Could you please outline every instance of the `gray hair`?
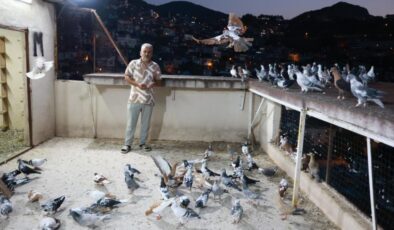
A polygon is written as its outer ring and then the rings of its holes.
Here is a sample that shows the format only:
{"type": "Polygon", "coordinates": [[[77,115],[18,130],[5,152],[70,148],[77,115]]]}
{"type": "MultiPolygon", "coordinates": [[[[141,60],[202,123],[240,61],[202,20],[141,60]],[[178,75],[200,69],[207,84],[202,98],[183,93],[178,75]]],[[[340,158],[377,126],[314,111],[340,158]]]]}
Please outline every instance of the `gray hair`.
{"type": "Polygon", "coordinates": [[[143,50],[145,48],[149,48],[153,49],[153,46],[149,43],[144,43],[143,45],[142,43],[141,50],[143,50]]]}

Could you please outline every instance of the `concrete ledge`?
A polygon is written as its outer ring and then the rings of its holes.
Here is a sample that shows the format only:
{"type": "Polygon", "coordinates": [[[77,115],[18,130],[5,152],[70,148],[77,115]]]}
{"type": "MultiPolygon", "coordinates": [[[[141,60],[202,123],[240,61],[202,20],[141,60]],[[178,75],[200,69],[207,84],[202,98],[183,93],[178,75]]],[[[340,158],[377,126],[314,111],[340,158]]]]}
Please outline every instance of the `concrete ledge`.
{"type": "MultiPolygon", "coordinates": [[[[372,228],[371,220],[365,216],[350,203],[341,195],[324,183],[317,183],[310,178],[309,174],[302,172],[300,179],[300,187],[301,189],[315,205],[319,207],[329,219],[342,229],[363,230],[368,230],[372,228]]],[[[265,150],[271,159],[294,180],[295,164],[287,157],[284,154],[279,148],[271,144],[268,144],[265,150]]]]}
{"type": "MultiPolygon", "coordinates": [[[[195,88],[226,89],[248,89],[248,82],[242,82],[239,78],[223,77],[197,76],[175,75],[162,75],[162,79],[164,80],[164,86],[174,88],[195,88]]],[[[99,85],[128,85],[123,78],[124,78],[124,74],[120,73],[92,73],[83,75],[84,81],[90,84],[99,85]]]]}

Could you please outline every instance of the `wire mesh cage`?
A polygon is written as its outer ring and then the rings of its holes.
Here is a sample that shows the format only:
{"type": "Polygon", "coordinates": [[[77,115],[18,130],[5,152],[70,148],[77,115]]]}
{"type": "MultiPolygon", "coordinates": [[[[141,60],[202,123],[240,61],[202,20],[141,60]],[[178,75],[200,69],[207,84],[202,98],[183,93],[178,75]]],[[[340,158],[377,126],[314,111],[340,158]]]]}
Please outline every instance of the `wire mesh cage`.
{"type": "MultiPolygon", "coordinates": [[[[333,188],[367,216],[371,217],[371,206],[369,188],[368,168],[367,145],[367,141],[366,137],[350,131],[312,117],[307,116],[305,123],[302,169],[309,173],[318,181],[323,181],[333,188]],[[313,156],[313,163],[310,162],[313,156]]],[[[393,179],[394,171],[393,165],[394,161],[394,148],[384,144],[371,141],[371,146],[376,216],[378,225],[385,229],[391,229],[391,220],[394,215],[394,177],[393,179]]],[[[282,106],[280,129],[280,134],[282,137],[286,136],[288,144],[290,144],[295,151],[297,143],[300,114],[300,112],[294,110],[290,110],[282,106]]]]}

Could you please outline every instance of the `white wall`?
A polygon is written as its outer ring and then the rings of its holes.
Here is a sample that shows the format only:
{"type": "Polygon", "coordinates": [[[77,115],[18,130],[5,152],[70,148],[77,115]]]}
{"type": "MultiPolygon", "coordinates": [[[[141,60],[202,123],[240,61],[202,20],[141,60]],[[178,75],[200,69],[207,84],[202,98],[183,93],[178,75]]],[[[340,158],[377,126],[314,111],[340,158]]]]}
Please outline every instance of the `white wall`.
{"type": "MultiPolygon", "coordinates": [[[[248,94],[246,97],[244,110],[240,110],[241,99],[245,91],[186,89],[155,88],[156,103],[153,114],[150,139],[175,140],[220,141],[242,141],[247,134],[248,112],[248,94]]],[[[91,105],[93,105],[94,122],[97,132],[97,137],[108,138],[124,138],[124,132],[126,121],[126,107],[129,91],[129,86],[101,86],[89,85],[84,82],[76,81],[65,81],[57,80],[56,85],[56,136],[71,137],[93,137],[93,123],[91,105]],[[90,88],[92,92],[92,101],[89,92],[90,88]]],[[[140,136],[138,127],[136,137],[140,136]]]]}
{"type": "MultiPolygon", "coordinates": [[[[56,34],[55,12],[53,6],[40,0],[33,0],[33,4],[27,4],[19,1],[11,0],[0,0],[0,25],[12,27],[25,28],[29,29],[29,60],[30,68],[34,65],[35,59],[33,56],[33,41],[32,36],[33,32],[38,31],[43,33],[44,54],[47,60],[54,60],[54,50],[56,34]]],[[[30,82],[31,92],[32,128],[33,146],[55,136],[55,112],[54,97],[55,99],[54,86],[55,74],[53,68],[47,75],[46,77],[38,80],[33,80],[30,82]]]]}

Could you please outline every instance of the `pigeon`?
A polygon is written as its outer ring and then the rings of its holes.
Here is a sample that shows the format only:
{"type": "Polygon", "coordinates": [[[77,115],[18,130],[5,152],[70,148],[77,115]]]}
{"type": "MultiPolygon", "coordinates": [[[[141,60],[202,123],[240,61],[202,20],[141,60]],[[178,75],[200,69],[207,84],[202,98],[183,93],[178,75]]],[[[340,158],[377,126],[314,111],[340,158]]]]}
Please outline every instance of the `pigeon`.
{"type": "Polygon", "coordinates": [[[310,90],[322,91],[322,90],[319,85],[316,84],[316,82],[314,82],[312,77],[310,77],[310,78],[306,76],[298,70],[296,68],[295,73],[297,77],[296,81],[297,83],[301,88],[301,92],[304,93],[308,92],[310,90]]]}
{"type": "Polygon", "coordinates": [[[94,180],[95,184],[103,186],[106,184],[112,183],[106,178],[106,177],[101,174],[95,173],[94,174],[94,180]]]}
{"type": "Polygon", "coordinates": [[[183,195],[184,196],[179,197],[180,205],[182,208],[187,208],[189,205],[191,201],[190,200],[187,196],[183,195]]]}
{"type": "Polygon", "coordinates": [[[207,167],[207,162],[205,159],[202,163],[201,167],[201,171],[205,179],[206,178],[213,176],[220,176],[220,174],[214,172],[207,167]]]}
{"type": "Polygon", "coordinates": [[[260,65],[260,71],[257,69],[255,69],[256,75],[259,81],[267,81],[268,75],[268,74],[265,70],[265,69],[264,65],[260,65]]]}
{"type": "Polygon", "coordinates": [[[34,167],[36,169],[43,165],[47,160],[48,159],[32,159],[28,161],[22,160],[23,162],[24,163],[34,167]]]}
{"type": "Polygon", "coordinates": [[[38,57],[36,60],[35,65],[31,71],[27,73],[26,72],[26,76],[33,80],[38,79],[45,77],[47,71],[48,72],[53,66],[54,62],[52,61],[46,61],[45,58],[41,57],[38,57]]]}
{"type": "Polygon", "coordinates": [[[242,144],[242,149],[241,147],[242,152],[244,155],[251,154],[249,147],[249,144],[246,142],[242,144]]]}
{"type": "Polygon", "coordinates": [[[242,165],[241,161],[242,162],[239,155],[238,155],[236,159],[233,161],[232,161],[231,165],[235,171],[236,167],[237,168],[241,167],[242,165]]]}
{"type": "Polygon", "coordinates": [[[351,91],[353,95],[357,98],[358,102],[356,105],[356,107],[360,106],[362,104],[365,108],[367,100],[368,101],[372,101],[373,102],[382,108],[384,108],[384,105],[380,99],[383,97],[384,93],[383,91],[378,90],[371,88],[368,87],[364,85],[355,78],[357,77],[349,73],[348,78],[350,79],[351,91]]]}
{"type": "Polygon", "coordinates": [[[32,168],[31,168],[20,159],[17,160],[18,164],[18,170],[20,171],[27,176],[30,174],[40,174],[42,173],[38,171],[32,168]]]}
{"type": "Polygon", "coordinates": [[[309,173],[310,173],[312,178],[313,178],[318,182],[320,182],[319,171],[319,166],[315,159],[315,154],[311,153],[307,154],[310,156],[309,165],[308,163],[309,173]]]}
{"type": "Polygon", "coordinates": [[[219,199],[221,199],[221,195],[224,193],[227,193],[228,191],[222,188],[221,189],[220,183],[216,180],[215,180],[212,186],[212,192],[215,200],[218,195],[219,199]]]}
{"type": "Polygon", "coordinates": [[[177,204],[176,200],[173,200],[171,206],[171,208],[176,217],[180,219],[181,224],[184,224],[186,220],[190,219],[191,218],[196,218],[200,219],[201,217],[193,210],[189,208],[184,208],[177,204]]]}
{"type": "Polygon", "coordinates": [[[170,194],[175,194],[176,190],[179,186],[183,184],[183,178],[186,171],[180,175],[176,175],[178,162],[175,163],[171,166],[167,160],[160,156],[151,156],[155,164],[158,168],[164,180],[164,182],[167,186],[170,192],[170,194]]]}
{"type": "Polygon", "coordinates": [[[50,200],[45,203],[41,205],[42,210],[47,213],[51,215],[57,212],[57,211],[64,201],[65,200],[65,196],[61,196],[52,200],[50,200]]]}
{"type": "Polygon", "coordinates": [[[247,154],[247,160],[248,170],[250,171],[254,169],[259,169],[259,167],[256,163],[251,155],[252,154],[247,154]]]}
{"type": "Polygon", "coordinates": [[[295,74],[294,70],[293,65],[288,65],[287,68],[287,73],[289,77],[290,80],[295,80],[294,76],[295,74]]]}
{"type": "Polygon", "coordinates": [[[61,221],[57,219],[52,217],[44,217],[40,222],[39,226],[40,230],[55,230],[59,228],[61,224],[60,222],[61,221]]]}
{"type": "Polygon", "coordinates": [[[213,156],[214,154],[214,152],[211,143],[206,150],[204,154],[204,159],[207,159],[213,156]]]}
{"type": "Polygon", "coordinates": [[[83,226],[91,227],[92,228],[97,227],[99,223],[105,221],[103,220],[109,219],[109,215],[100,215],[96,213],[92,213],[86,210],[87,209],[75,208],[71,208],[69,212],[73,219],[79,224],[83,226]]]}
{"type": "Polygon", "coordinates": [[[209,195],[212,191],[212,189],[208,189],[204,191],[197,199],[195,203],[196,203],[195,206],[197,208],[202,208],[206,207],[209,197],[209,195]]]}
{"type": "Polygon", "coordinates": [[[289,89],[295,82],[295,80],[287,79],[279,79],[276,83],[276,85],[280,88],[285,89],[289,89]]]}
{"type": "Polygon", "coordinates": [[[113,198],[103,197],[101,199],[97,200],[96,204],[101,207],[109,208],[111,209],[119,207],[119,205],[122,205],[129,202],[128,200],[118,200],[113,198]]]}
{"type": "Polygon", "coordinates": [[[343,79],[337,68],[338,67],[332,67],[330,71],[333,75],[334,79],[334,85],[338,92],[339,93],[337,99],[345,99],[345,92],[350,92],[350,85],[347,81],[343,79]]]}
{"type": "Polygon", "coordinates": [[[227,28],[224,29],[223,33],[219,35],[212,38],[204,39],[196,39],[195,37],[191,36],[192,39],[199,44],[209,45],[224,44],[228,44],[227,48],[234,48],[234,52],[246,52],[252,45],[253,38],[248,38],[240,37],[247,31],[247,27],[243,25],[242,21],[234,14],[230,12],[227,28]]]}
{"type": "Polygon", "coordinates": [[[135,174],[140,174],[142,173],[138,170],[134,168],[129,164],[126,164],[124,168],[125,173],[127,171],[131,174],[137,173],[135,174]]]}
{"type": "Polygon", "coordinates": [[[230,177],[226,174],[226,170],[224,169],[222,169],[221,172],[221,181],[226,187],[230,187],[235,189],[239,191],[242,191],[230,177]]]}
{"type": "Polygon", "coordinates": [[[269,177],[273,176],[277,173],[278,169],[278,167],[274,167],[272,168],[260,168],[259,167],[258,172],[266,176],[270,176],[269,177]]]}
{"type": "Polygon", "coordinates": [[[247,182],[245,181],[247,180],[242,179],[242,191],[246,198],[251,199],[257,199],[259,198],[259,194],[255,193],[250,190],[247,182]]]}
{"type": "Polygon", "coordinates": [[[372,81],[373,79],[374,81],[375,75],[374,70],[374,66],[371,66],[370,70],[367,72],[366,73],[366,68],[364,66],[360,66],[360,72],[359,76],[364,86],[367,86],[368,82],[372,81]]]}
{"type": "Polygon", "coordinates": [[[130,174],[129,171],[125,171],[124,174],[125,178],[125,182],[131,194],[133,192],[140,187],[138,183],[134,180],[134,174],[130,174]]]}
{"type": "Polygon", "coordinates": [[[3,174],[2,179],[2,180],[7,186],[11,191],[14,191],[15,187],[28,183],[33,180],[27,177],[23,178],[16,178],[16,174],[17,175],[21,173],[19,170],[15,170],[9,173],[3,174]]]}
{"type": "Polygon", "coordinates": [[[164,200],[168,200],[170,198],[170,194],[167,186],[164,181],[164,179],[165,178],[161,177],[160,190],[161,195],[163,199],[164,200]]]}
{"type": "Polygon", "coordinates": [[[241,180],[243,181],[248,185],[253,184],[255,184],[261,181],[258,180],[250,178],[243,174],[242,173],[241,180]]]}
{"type": "Polygon", "coordinates": [[[321,64],[318,64],[318,68],[317,75],[319,79],[319,80],[324,86],[328,84],[329,84],[331,76],[330,78],[330,76],[329,71],[328,73],[325,69],[324,72],[321,64]]]}
{"type": "Polygon", "coordinates": [[[243,209],[240,203],[240,200],[238,199],[236,199],[233,204],[232,208],[231,209],[231,214],[233,218],[233,222],[231,223],[235,224],[239,223],[242,217],[243,213],[243,209]]]}
{"type": "Polygon", "coordinates": [[[5,196],[1,194],[0,195],[0,216],[7,218],[8,218],[9,214],[13,211],[13,207],[9,199],[5,196]]]}
{"type": "Polygon", "coordinates": [[[187,167],[187,169],[186,173],[184,177],[184,182],[185,186],[191,190],[193,182],[193,179],[192,166],[190,163],[187,167]]]}
{"type": "Polygon", "coordinates": [[[29,202],[36,202],[43,198],[43,195],[39,192],[32,190],[31,189],[28,193],[28,198],[29,202]]]}
{"type": "Polygon", "coordinates": [[[279,147],[280,149],[285,151],[287,155],[293,154],[294,151],[292,146],[291,145],[288,141],[288,137],[286,136],[281,135],[280,138],[280,143],[279,147]]]}
{"type": "Polygon", "coordinates": [[[282,198],[284,198],[286,192],[288,188],[288,181],[284,178],[282,178],[279,184],[279,196],[282,198]]]}
{"type": "Polygon", "coordinates": [[[238,77],[237,72],[236,68],[235,70],[235,65],[233,65],[230,71],[231,76],[235,78],[237,78],[238,77]]]}

